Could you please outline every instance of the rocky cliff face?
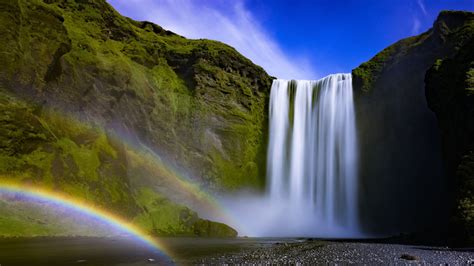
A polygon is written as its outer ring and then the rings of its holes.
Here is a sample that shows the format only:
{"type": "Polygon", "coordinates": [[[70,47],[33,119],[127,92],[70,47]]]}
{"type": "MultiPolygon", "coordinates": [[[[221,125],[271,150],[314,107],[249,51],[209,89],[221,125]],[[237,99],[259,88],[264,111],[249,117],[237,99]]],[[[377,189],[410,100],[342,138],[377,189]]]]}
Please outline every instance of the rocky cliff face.
{"type": "Polygon", "coordinates": [[[426,71],[439,59],[450,58],[456,55],[461,47],[468,46],[474,33],[473,23],[474,19],[473,12],[441,12],[431,30],[420,35],[402,40],[387,48],[370,60],[353,70],[353,75],[359,134],[361,159],[360,175],[362,179],[361,192],[361,205],[364,215],[365,224],[381,233],[387,233],[437,230],[448,222],[444,217],[449,217],[449,200],[452,190],[449,185],[451,181],[446,175],[441,146],[441,138],[435,114],[429,109],[424,92],[424,80],[426,71]]]}
{"type": "Polygon", "coordinates": [[[159,155],[159,161],[185,172],[203,188],[219,191],[239,188],[245,186],[258,189],[264,183],[267,115],[266,106],[271,80],[264,70],[242,56],[231,47],[215,41],[186,39],[149,22],[137,22],[120,15],[103,0],[32,0],[13,0],[0,2],[0,79],[1,101],[0,174],[26,182],[33,182],[86,198],[129,217],[159,233],[168,234],[193,234],[204,235],[210,232],[226,232],[232,236],[235,232],[197,218],[195,213],[166,199],[178,195],[178,191],[164,188],[163,175],[153,167],[146,166],[145,159],[135,156],[123,145],[123,140],[135,147],[148,147],[159,155]],[[165,228],[153,228],[158,220],[169,225],[165,228]],[[158,188],[159,193],[142,189],[149,186],[158,188]],[[160,195],[166,191],[173,195],[160,195]],[[163,222],[163,216],[170,219],[163,222]]]}
{"type": "Polygon", "coordinates": [[[449,232],[451,243],[458,244],[474,244],[474,38],[459,48],[454,57],[437,60],[427,73],[425,78],[426,92],[429,107],[436,113],[443,140],[443,152],[449,180],[450,178],[453,194],[451,205],[451,216],[449,232]]]}
{"type": "Polygon", "coordinates": [[[266,111],[265,105],[271,83],[270,77],[259,67],[255,65],[232,48],[221,43],[205,40],[188,40],[149,22],[137,22],[121,16],[104,1],[51,1],[8,1],[2,4],[2,48],[1,61],[6,63],[0,74],[0,79],[5,89],[42,105],[54,108],[118,131],[133,141],[142,142],[158,152],[165,159],[180,168],[188,170],[190,175],[211,187],[230,189],[245,185],[259,186],[264,175],[266,111]]]}

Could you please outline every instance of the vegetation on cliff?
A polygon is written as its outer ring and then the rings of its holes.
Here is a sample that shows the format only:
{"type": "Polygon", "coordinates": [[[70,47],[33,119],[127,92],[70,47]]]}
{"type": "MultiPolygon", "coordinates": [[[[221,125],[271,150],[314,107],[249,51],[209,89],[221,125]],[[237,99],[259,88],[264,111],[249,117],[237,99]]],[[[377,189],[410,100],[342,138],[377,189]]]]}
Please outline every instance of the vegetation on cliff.
{"type": "MultiPolygon", "coordinates": [[[[0,144],[0,181],[22,183],[62,192],[70,197],[80,199],[129,219],[150,234],[161,235],[174,235],[201,236],[200,230],[207,230],[201,224],[206,221],[199,218],[197,213],[182,205],[172,202],[158,191],[149,189],[176,177],[165,174],[167,170],[158,165],[151,167],[153,160],[145,154],[122,143],[102,129],[82,123],[72,118],[63,116],[5,94],[0,92],[0,121],[1,125],[0,144]]],[[[0,199],[0,209],[3,214],[0,218],[0,235],[11,236],[34,235],[34,236],[79,234],[84,235],[99,234],[92,228],[83,228],[75,223],[73,219],[63,219],[51,212],[36,210],[24,200],[0,199]]],[[[213,223],[215,227],[223,229],[214,235],[210,234],[205,236],[235,236],[237,233],[227,226],[217,223],[213,223]]],[[[174,192],[184,197],[189,197],[185,192],[174,192]]],[[[166,185],[166,189],[172,189],[172,185],[166,185]]]]}
{"type": "Polygon", "coordinates": [[[172,177],[160,165],[148,166],[147,159],[112,136],[120,136],[136,146],[146,146],[157,153],[161,162],[187,173],[201,188],[218,191],[235,189],[245,186],[259,189],[263,186],[265,172],[266,106],[271,80],[264,70],[242,56],[233,48],[218,42],[206,40],[188,40],[149,22],[137,22],[120,15],[103,0],[31,0],[0,2],[0,60],[2,64],[0,71],[0,118],[2,125],[0,132],[0,173],[11,179],[33,183],[70,194],[107,208],[133,220],[157,234],[172,235],[211,235],[216,233],[231,236],[237,233],[223,224],[200,220],[195,212],[181,205],[192,202],[184,192],[178,192],[176,187],[169,189],[172,177]]]}
{"type": "MultiPolygon", "coordinates": [[[[432,58],[443,57],[443,53],[449,53],[449,51],[458,49],[470,40],[474,27],[472,20],[472,13],[460,11],[442,11],[435,22],[433,28],[422,34],[404,39],[397,42],[381,51],[368,61],[360,65],[352,71],[354,86],[359,89],[367,93],[372,89],[376,87],[376,83],[382,75],[384,71],[388,71],[392,65],[396,65],[402,61],[404,57],[414,53],[419,53],[422,48],[426,53],[430,54],[430,59],[426,58],[425,61],[432,61],[432,58]]],[[[415,64],[417,60],[413,60],[415,64]]]]}
{"type": "Polygon", "coordinates": [[[189,40],[165,30],[149,22],[137,22],[121,16],[104,1],[35,1],[12,1],[2,4],[1,25],[2,47],[6,53],[0,54],[0,60],[6,63],[0,74],[0,79],[5,89],[41,104],[61,110],[125,133],[157,150],[163,158],[188,172],[208,187],[230,189],[248,185],[258,187],[262,185],[265,168],[266,101],[271,81],[266,73],[232,48],[222,43],[206,40],[189,40]]]}

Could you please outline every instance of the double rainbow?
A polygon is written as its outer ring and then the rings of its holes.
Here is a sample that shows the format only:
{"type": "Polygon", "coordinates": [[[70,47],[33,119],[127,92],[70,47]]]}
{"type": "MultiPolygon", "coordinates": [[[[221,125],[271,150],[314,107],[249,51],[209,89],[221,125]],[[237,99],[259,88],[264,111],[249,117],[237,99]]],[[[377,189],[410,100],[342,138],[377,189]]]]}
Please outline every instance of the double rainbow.
{"type": "MultiPolygon", "coordinates": [[[[83,200],[69,196],[63,193],[50,190],[39,186],[27,185],[11,181],[10,177],[0,175],[0,196],[4,193],[10,193],[24,196],[30,199],[50,202],[92,218],[109,225],[114,229],[136,239],[159,252],[159,253],[170,259],[172,254],[158,239],[152,237],[129,222],[112,213],[99,208],[92,205],[83,200]]],[[[222,222],[232,224],[233,219],[212,195],[203,189],[189,177],[183,174],[166,161],[162,160],[160,155],[145,145],[127,140],[128,139],[114,131],[106,137],[108,137],[124,145],[124,147],[129,156],[135,155],[147,161],[147,167],[153,172],[158,173],[163,182],[167,182],[169,186],[189,197],[190,201],[194,202],[204,209],[212,216],[219,219],[222,222]]],[[[61,114],[51,110],[51,113],[73,125],[92,126],[64,113],[61,114]]],[[[57,137],[46,125],[45,127],[56,139],[57,137]]],[[[95,125],[96,129],[105,130],[95,125]]],[[[43,124],[41,120],[37,119],[43,124]]]]}

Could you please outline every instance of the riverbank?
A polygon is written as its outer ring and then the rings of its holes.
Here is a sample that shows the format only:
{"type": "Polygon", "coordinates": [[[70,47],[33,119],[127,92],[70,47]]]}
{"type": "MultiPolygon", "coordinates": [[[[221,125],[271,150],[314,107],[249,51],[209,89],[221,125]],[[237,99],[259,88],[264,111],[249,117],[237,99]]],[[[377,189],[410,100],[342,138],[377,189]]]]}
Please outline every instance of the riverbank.
{"type": "Polygon", "coordinates": [[[292,243],[280,242],[268,247],[263,247],[252,250],[218,256],[211,256],[197,260],[193,263],[200,264],[292,264],[323,264],[327,263],[348,264],[404,264],[408,263],[421,264],[474,264],[474,249],[455,250],[441,247],[413,246],[407,245],[355,242],[338,242],[326,241],[306,240],[301,242],[292,243]]]}
{"type": "Polygon", "coordinates": [[[161,238],[160,241],[170,252],[171,257],[164,256],[155,250],[151,250],[129,239],[113,238],[67,237],[63,238],[0,238],[0,265],[113,265],[129,266],[148,265],[193,265],[252,264],[256,265],[277,264],[302,264],[307,265],[331,263],[344,264],[348,263],[367,264],[474,264],[474,249],[453,250],[448,248],[361,242],[327,241],[308,239],[282,238],[247,238],[225,239],[193,238],[161,238]]]}

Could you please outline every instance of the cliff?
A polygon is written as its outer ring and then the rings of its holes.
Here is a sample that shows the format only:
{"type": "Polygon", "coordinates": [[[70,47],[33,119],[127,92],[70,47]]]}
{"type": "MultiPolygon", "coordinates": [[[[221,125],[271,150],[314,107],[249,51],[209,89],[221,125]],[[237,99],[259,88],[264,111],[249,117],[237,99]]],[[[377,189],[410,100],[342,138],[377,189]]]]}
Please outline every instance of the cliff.
{"type": "Polygon", "coordinates": [[[443,152],[448,176],[453,194],[450,203],[451,212],[449,232],[451,244],[474,244],[474,114],[474,39],[461,46],[453,58],[438,59],[425,75],[426,93],[429,107],[436,113],[443,140],[443,152]]]}
{"type": "Polygon", "coordinates": [[[472,47],[474,14],[469,12],[446,11],[440,13],[432,28],[423,34],[402,40],[385,49],[370,60],[353,70],[356,111],[358,123],[361,162],[360,175],[362,180],[361,191],[361,207],[365,223],[374,233],[387,234],[403,232],[424,232],[435,240],[444,239],[447,233],[444,229],[448,224],[451,210],[451,200],[456,191],[451,185],[453,180],[445,171],[450,168],[445,164],[441,136],[435,114],[430,110],[425,95],[425,73],[437,60],[456,56],[462,47],[472,47]]]}
{"type": "MultiPolygon", "coordinates": [[[[264,183],[267,115],[266,108],[271,79],[264,70],[242,56],[233,48],[218,42],[206,40],[189,40],[166,30],[152,23],[134,21],[119,14],[103,0],[83,0],[79,1],[59,0],[19,0],[0,2],[0,85],[1,95],[0,174],[12,179],[42,185],[72,194],[111,209],[151,227],[152,221],[163,215],[169,218],[170,229],[154,230],[161,234],[202,234],[219,231],[197,217],[196,213],[169,200],[183,204],[193,201],[175,189],[166,189],[174,181],[163,182],[166,171],[146,166],[147,160],[145,155],[134,156],[134,151],[126,146],[145,147],[157,153],[161,163],[186,174],[204,190],[227,191],[245,186],[260,189],[264,183]],[[204,225],[203,229],[193,229],[196,224],[204,225]],[[157,187],[151,192],[143,188],[157,187]]],[[[227,230],[232,236],[236,232],[227,230]]]]}

